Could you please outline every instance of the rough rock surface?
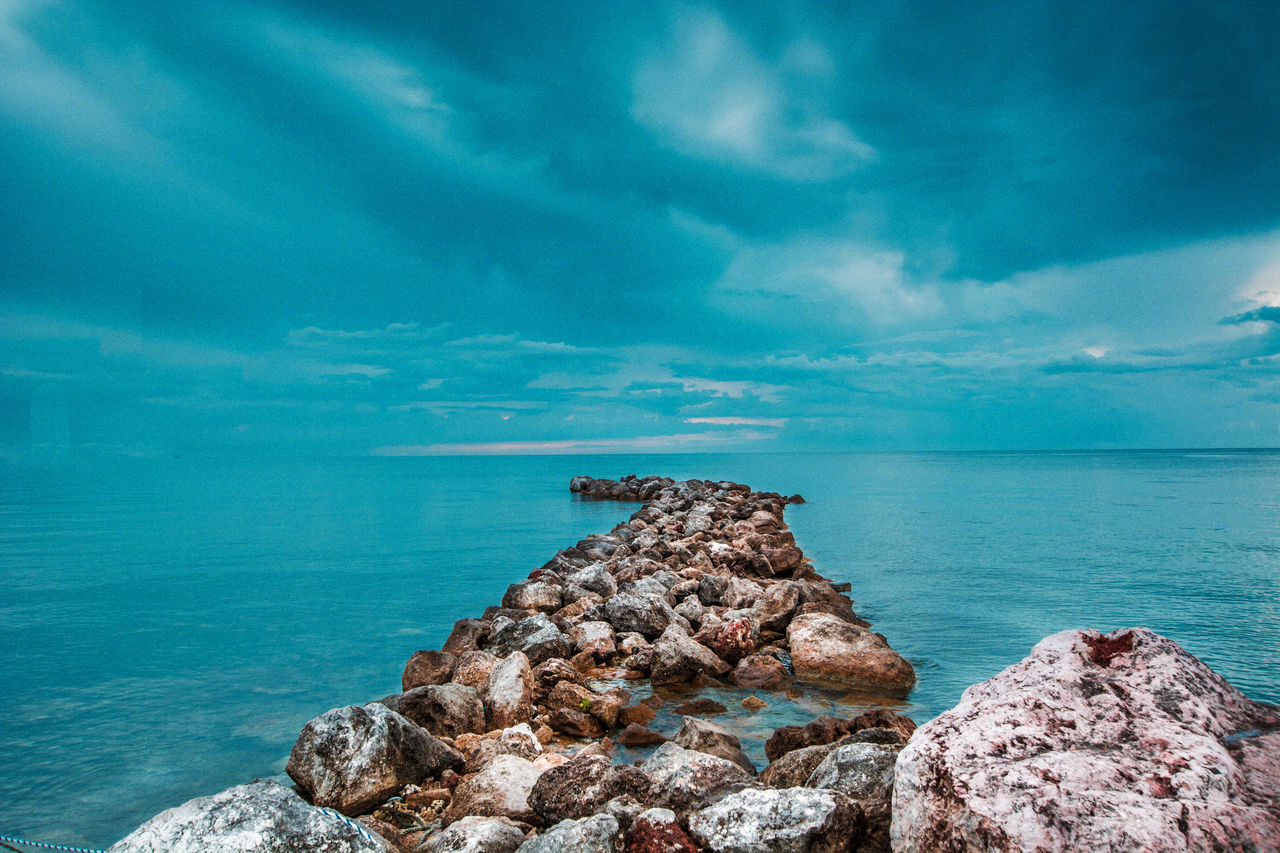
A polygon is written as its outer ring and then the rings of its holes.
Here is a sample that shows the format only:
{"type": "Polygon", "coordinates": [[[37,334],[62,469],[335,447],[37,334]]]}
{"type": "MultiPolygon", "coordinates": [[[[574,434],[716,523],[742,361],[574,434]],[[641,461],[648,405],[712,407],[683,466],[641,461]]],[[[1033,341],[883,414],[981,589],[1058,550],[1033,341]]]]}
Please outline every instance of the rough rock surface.
{"type": "Polygon", "coordinates": [[[693,814],[689,819],[690,832],[697,841],[713,853],[842,853],[853,850],[861,843],[864,832],[864,820],[860,810],[839,792],[801,788],[789,788],[781,790],[743,790],[693,814]]]}
{"type": "Polygon", "coordinates": [[[415,783],[462,763],[461,755],[409,720],[377,702],[362,706],[350,706],[332,710],[308,722],[292,749],[286,771],[316,805],[329,807],[350,815],[359,814],[381,803],[408,784],[415,783]]]}
{"type": "Polygon", "coordinates": [[[452,801],[441,817],[446,824],[474,815],[507,817],[516,820],[528,821],[536,818],[528,802],[529,793],[543,771],[532,762],[514,755],[501,755],[496,757],[478,774],[464,781],[454,789],[452,801]]]}
{"type": "Polygon", "coordinates": [[[520,652],[515,652],[497,664],[491,672],[483,692],[487,726],[491,729],[506,728],[528,720],[531,713],[533,697],[533,681],[532,672],[528,658],[520,652]]]}
{"type": "Polygon", "coordinates": [[[607,814],[597,814],[576,820],[564,820],[542,834],[525,842],[519,849],[525,853],[615,853],[614,839],[620,830],[617,818],[607,814]]]}
{"type": "Polygon", "coordinates": [[[653,781],[649,796],[654,804],[673,810],[681,818],[730,794],[757,785],[752,776],[736,764],[723,758],[684,748],[669,742],[661,745],[640,767],[653,781]]]}
{"type": "Polygon", "coordinates": [[[308,804],[293,791],[273,781],[257,780],[210,796],[197,798],[161,813],[145,823],[110,848],[110,853],[203,853],[214,850],[230,853],[292,853],[301,849],[321,853],[389,853],[393,848],[380,836],[308,804]]]}
{"type": "Polygon", "coordinates": [[[658,686],[674,684],[689,681],[699,674],[722,675],[730,670],[731,666],[705,646],[695,641],[678,625],[670,625],[655,642],[650,677],[653,684],[658,686]]]}
{"type": "Polygon", "coordinates": [[[581,756],[546,771],[532,788],[529,798],[530,805],[547,826],[568,818],[579,818],[602,811],[606,803],[617,797],[630,795],[640,800],[647,799],[651,780],[638,768],[627,766],[614,766],[606,756],[581,756]]]}
{"type": "Polygon", "coordinates": [[[1280,709],[1250,701],[1209,668],[1168,639],[1141,628],[1106,634],[1068,630],[1040,641],[1026,659],[965,692],[959,705],[919,729],[902,753],[896,766],[892,835],[895,851],[958,850],[1280,850],[1280,709]]]}
{"type": "Polygon", "coordinates": [[[674,743],[685,748],[702,752],[732,761],[753,776],[758,772],[741,748],[740,740],[724,727],[712,722],[694,717],[684,717],[681,728],[673,739],[674,743]]]}
{"type": "Polygon", "coordinates": [[[524,831],[515,823],[507,818],[472,816],[457,821],[430,838],[419,848],[427,853],[514,853],[526,840],[524,831]]]}
{"type": "Polygon", "coordinates": [[[831,750],[813,772],[806,783],[806,787],[838,791],[849,797],[862,811],[866,818],[866,838],[858,850],[863,851],[888,851],[890,847],[891,806],[895,764],[902,744],[890,745],[864,742],[840,745],[831,750]]]}
{"type": "Polygon", "coordinates": [[[458,662],[458,657],[448,652],[429,650],[419,650],[411,656],[402,675],[402,691],[408,691],[417,687],[442,684],[449,681],[458,662]]]}
{"type": "Polygon", "coordinates": [[[698,853],[697,846],[677,820],[675,813],[668,809],[655,808],[646,810],[638,815],[626,832],[624,847],[625,853],[698,853]]]}
{"type": "Polygon", "coordinates": [[[496,630],[485,650],[499,657],[505,657],[514,652],[523,652],[531,665],[536,665],[552,657],[566,658],[573,653],[572,643],[545,614],[540,613],[496,630]]]}
{"type": "Polygon", "coordinates": [[[452,683],[415,688],[379,701],[435,735],[453,738],[467,732],[480,733],[486,731],[485,709],[476,691],[470,687],[452,683]]]}
{"type": "Polygon", "coordinates": [[[796,617],[787,627],[787,637],[791,650],[792,666],[798,678],[854,689],[876,690],[891,696],[906,696],[915,684],[915,674],[911,665],[891,648],[883,637],[863,627],[830,614],[810,612],[796,617]]]}

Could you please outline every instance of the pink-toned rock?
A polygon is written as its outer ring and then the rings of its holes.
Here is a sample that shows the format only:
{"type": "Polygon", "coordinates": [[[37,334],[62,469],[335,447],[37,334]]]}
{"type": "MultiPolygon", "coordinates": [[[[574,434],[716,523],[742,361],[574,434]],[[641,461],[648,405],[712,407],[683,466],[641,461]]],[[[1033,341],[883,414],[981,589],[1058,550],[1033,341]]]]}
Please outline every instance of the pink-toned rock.
{"type": "Polygon", "coordinates": [[[959,705],[919,729],[899,757],[895,771],[892,834],[894,851],[969,850],[1146,850],[1280,850],[1280,708],[1252,702],[1172,641],[1141,628],[1106,635],[1070,630],[1043,639],[1025,660],[965,692],[959,705]]]}
{"type": "Polygon", "coordinates": [[[787,637],[792,657],[792,666],[798,678],[853,689],[876,691],[888,696],[906,696],[915,684],[915,674],[911,665],[889,646],[883,637],[863,627],[827,613],[809,612],[796,617],[787,627],[787,637]]]}
{"type": "Polygon", "coordinates": [[[449,681],[459,659],[451,653],[432,650],[418,650],[408,661],[402,676],[402,691],[408,691],[417,687],[443,684],[449,681]]]}
{"type": "Polygon", "coordinates": [[[496,665],[490,675],[482,695],[489,729],[507,728],[528,720],[532,712],[533,678],[528,659],[521,652],[515,652],[496,665]]]}

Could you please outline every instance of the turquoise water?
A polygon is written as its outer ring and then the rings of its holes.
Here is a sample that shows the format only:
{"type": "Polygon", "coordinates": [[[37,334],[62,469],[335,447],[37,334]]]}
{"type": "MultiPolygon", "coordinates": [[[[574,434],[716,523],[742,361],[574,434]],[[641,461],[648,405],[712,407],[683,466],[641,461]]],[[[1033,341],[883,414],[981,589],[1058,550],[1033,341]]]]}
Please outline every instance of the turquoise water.
{"type": "Polygon", "coordinates": [[[296,733],[309,718],[333,706],[376,698],[397,689],[403,661],[417,648],[438,647],[454,620],[497,602],[505,588],[565,545],[626,519],[634,506],[574,500],[566,490],[569,476],[641,474],[737,479],[762,489],[803,493],[810,503],[786,510],[799,542],[824,575],[851,583],[859,611],[916,665],[920,681],[907,709],[921,721],[953,705],[965,687],[1020,659],[1042,635],[1065,628],[1145,625],[1173,637],[1255,698],[1280,702],[1280,452],[1017,453],[488,458],[64,460],[41,464],[0,464],[0,834],[103,847],[164,807],[259,776],[279,773],[296,733]]]}

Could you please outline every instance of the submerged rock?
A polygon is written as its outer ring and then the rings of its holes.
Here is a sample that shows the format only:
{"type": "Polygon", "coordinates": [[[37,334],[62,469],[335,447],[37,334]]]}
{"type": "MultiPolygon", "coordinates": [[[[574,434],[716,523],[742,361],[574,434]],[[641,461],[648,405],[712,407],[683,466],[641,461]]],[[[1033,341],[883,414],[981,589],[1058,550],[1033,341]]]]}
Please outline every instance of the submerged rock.
{"type": "Polygon", "coordinates": [[[1041,640],[1026,659],[965,692],[958,706],[918,729],[896,765],[892,833],[894,851],[971,850],[1280,850],[1280,708],[1252,702],[1176,643],[1142,628],[1106,635],[1090,631],[1066,631],[1041,640]]]}
{"type": "Polygon", "coordinates": [[[887,696],[906,696],[915,684],[915,673],[910,664],[893,650],[882,637],[861,626],[827,613],[810,612],[797,616],[787,627],[787,637],[791,652],[792,666],[798,678],[854,689],[872,690],[887,696]]]}
{"type": "Polygon", "coordinates": [[[362,706],[350,706],[332,710],[308,722],[291,750],[286,771],[316,805],[329,807],[350,815],[360,814],[383,802],[402,788],[462,764],[461,755],[406,718],[377,703],[362,706]]]}
{"type": "Polygon", "coordinates": [[[214,850],[224,853],[293,853],[302,849],[319,853],[389,853],[393,848],[385,839],[359,825],[307,803],[293,791],[271,780],[257,780],[210,796],[197,798],[157,815],[108,849],[112,853],[204,853],[214,850]]]}

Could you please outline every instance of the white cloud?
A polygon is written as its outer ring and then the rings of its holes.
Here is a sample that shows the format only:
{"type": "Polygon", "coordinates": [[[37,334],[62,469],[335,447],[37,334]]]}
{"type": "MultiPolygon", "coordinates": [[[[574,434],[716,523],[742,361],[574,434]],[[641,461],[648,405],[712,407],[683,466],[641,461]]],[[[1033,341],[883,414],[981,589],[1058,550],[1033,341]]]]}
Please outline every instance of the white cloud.
{"type": "Polygon", "coordinates": [[[678,453],[700,448],[725,446],[771,440],[777,434],[748,430],[591,439],[505,441],[388,446],[376,448],[370,453],[375,456],[444,456],[467,455],[554,455],[603,454],[637,452],[652,453],[678,453]]]}
{"type": "Polygon", "coordinates": [[[803,74],[823,73],[821,47],[808,41],[796,44],[777,68],[764,62],[714,13],[703,10],[680,13],[671,42],[640,65],[633,77],[633,117],[671,147],[691,155],[728,162],[791,179],[821,181],[848,175],[874,156],[874,150],[856,137],[849,127],[827,114],[824,105],[804,96],[789,84],[787,69],[798,67],[803,74]]]}
{"type": "Polygon", "coordinates": [[[731,426],[747,426],[784,427],[787,422],[787,418],[722,417],[697,417],[685,419],[685,423],[731,426]]]}

